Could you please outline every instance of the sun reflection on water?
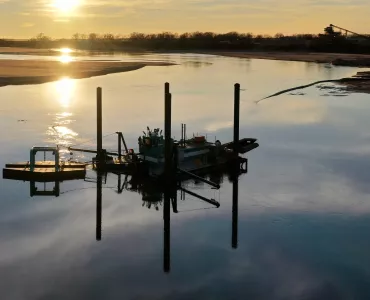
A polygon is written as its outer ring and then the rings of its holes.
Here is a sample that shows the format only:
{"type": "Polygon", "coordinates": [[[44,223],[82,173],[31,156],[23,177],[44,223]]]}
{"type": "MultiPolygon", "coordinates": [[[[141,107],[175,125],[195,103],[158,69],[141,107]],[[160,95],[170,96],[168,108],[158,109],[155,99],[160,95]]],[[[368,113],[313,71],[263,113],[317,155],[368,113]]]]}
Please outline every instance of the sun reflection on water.
{"type": "MultiPolygon", "coordinates": [[[[76,121],[71,118],[74,115],[71,113],[63,112],[55,114],[54,125],[49,127],[46,133],[48,137],[47,142],[55,144],[63,147],[67,147],[71,145],[75,142],[78,137],[78,133],[72,130],[71,125],[76,121]]],[[[66,151],[65,154],[62,150],[62,156],[60,157],[66,158],[65,156],[70,152],[66,151]]]]}
{"type": "Polygon", "coordinates": [[[78,136],[78,134],[72,130],[65,126],[53,126],[52,128],[55,132],[58,137],[63,140],[72,139],[77,136],[78,136]]]}
{"type": "Polygon", "coordinates": [[[73,93],[75,89],[75,81],[69,78],[70,77],[65,77],[58,80],[60,81],[55,82],[55,89],[57,94],[56,96],[59,102],[63,108],[67,108],[70,106],[72,97],[73,97],[73,93]]]}
{"type": "Polygon", "coordinates": [[[59,56],[59,61],[64,64],[65,64],[69,63],[73,61],[73,57],[67,54],[62,54],[64,55],[59,56]]]}
{"type": "Polygon", "coordinates": [[[74,51],[72,49],[68,48],[63,48],[59,49],[59,52],[66,54],[72,53],[74,51]]]}
{"type": "Polygon", "coordinates": [[[71,54],[72,52],[73,54],[73,50],[69,48],[59,48],[61,49],[56,50],[62,54],[58,57],[58,59],[61,63],[66,64],[71,62],[75,60],[71,54]]]}
{"type": "MultiPolygon", "coordinates": [[[[50,143],[50,142],[57,145],[64,147],[68,147],[68,146],[72,145],[72,143],[76,141],[78,135],[79,134],[74,131],[66,126],[58,125],[58,122],[55,122],[57,125],[49,127],[46,133],[48,137],[47,142],[50,143]]],[[[71,121],[67,122],[65,123],[71,123],[71,121]]]]}

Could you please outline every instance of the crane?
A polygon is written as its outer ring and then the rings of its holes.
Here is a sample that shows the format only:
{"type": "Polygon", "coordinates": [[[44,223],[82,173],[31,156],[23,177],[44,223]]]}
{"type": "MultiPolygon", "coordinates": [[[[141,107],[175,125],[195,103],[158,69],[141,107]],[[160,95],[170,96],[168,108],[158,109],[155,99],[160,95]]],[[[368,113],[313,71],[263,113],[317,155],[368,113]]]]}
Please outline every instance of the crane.
{"type": "Polygon", "coordinates": [[[345,32],[345,36],[347,36],[349,32],[350,33],[352,34],[366,39],[370,39],[370,36],[368,35],[360,34],[344,28],[331,24],[329,26],[325,28],[325,32],[329,34],[335,34],[334,28],[338,29],[342,32],[343,31],[345,32]]]}

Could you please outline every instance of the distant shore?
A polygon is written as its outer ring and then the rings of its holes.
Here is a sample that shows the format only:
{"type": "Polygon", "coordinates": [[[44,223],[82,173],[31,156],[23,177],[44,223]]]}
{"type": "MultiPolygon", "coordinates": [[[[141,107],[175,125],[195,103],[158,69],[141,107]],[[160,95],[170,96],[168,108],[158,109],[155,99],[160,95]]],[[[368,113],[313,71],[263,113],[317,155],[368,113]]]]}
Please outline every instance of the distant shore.
{"type": "Polygon", "coordinates": [[[116,73],[126,72],[136,70],[148,66],[168,66],[174,64],[163,62],[127,62],[105,61],[74,61],[67,63],[62,63],[58,61],[36,60],[0,60],[0,86],[16,85],[39,84],[49,82],[56,81],[63,77],[68,77],[72,79],[80,79],[106,75],[116,73]]]}
{"type": "Polygon", "coordinates": [[[244,51],[212,51],[202,52],[202,51],[198,53],[231,57],[245,58],[256,59],[279,60],[290,61],[311,62],[318,63],[331,63],[334,65],[342,66],[365,67],[370,67],[370,55],[364,54],[357,54],[335,53],[319,53],[315,52],[311,53],[307,52],[278,52],[244,51]]]}
{"type": "MultiPolygon", "coordinates": [[[[284,52],[230,52],[217,52],[206,52],[205,54],[224,56],[229,57],[272,60],[293,61],[319,63],[330,63],[337,66],[344,66],[370,68],[370,55],[362,54],[349,54],[327,53],[284,52]]],[[[344,86],[348,91],[362,93],[370,93],[370,71],[358,72],[354,77],[344,78],[337,84],[344,86]]]]}
{"type": "Polygon", "coordinates": [[[32,48],[12,47],[0,47],[0,54],[7,55],[5,54],[12,55],[58,55],[62,54],[59,51],[51,49],[42,49],[32,48]]]}
{"type": "MultiPolygon", "coordinates": [[[[137,70],[147,66],[168,66],[174,64],[165,62],[133,62],[109,61],[105,60],[97,61],[74,61],[67,63],[62,63],[58,61],[36,60],[0,60],[0,86],[16,85],[39,84],[58,80],[63,77],[68,77],[74,79],[79,79],[137,70]]],[[[320,63],[331,63],[335,65],[358,67],[370,67],[370,55],[360,54],[317,53],[295,52],[268,52],[246,51],[206,51],[208,52],[197,51],[196,53],[242,58],[293,61],[320,63]]],[[[357,92],[370,93],[370,76],[369,72],[363,72],[358,74],[356,79],[342,80],[341,84],[346,86],[349,91],[357,92]]],[[[0,54],[27,55],[60,55],[60,51],[47,49],[40,49],[0,47],[0,54]]],[[[182,51],[174,53],[186,53],[182,51]]]]}
{"type": "MultiPolygon", "coordinates": [[[[163,51],[166,53],[198,53],[223,56],[243,58],[275,60],[309,62],[320,63],[331,63],[334,65],[342,66],[365,67],[370,67],[370,54],[333,53],[317,52],[302,52],[266,51],[204,51],[180,50],[178,51],[163,51]]],[[[56,49],[40,49],[32,48],[10,47],[0,47],[0,54],[19,55],[59,55],[62,53],[56,49]]],[[[73,56],[86,52],[85,50],[77,51],[77,53],[73,53],[73,56]]],[[[101,51],[91,51],[88,53],[101,53],[101,51]]],[[[151,51],[143,51],[143,53],[151,53],[151,51]]],[[[160,51],[155,51],[155,53],[164,53],[160,51]]]]}

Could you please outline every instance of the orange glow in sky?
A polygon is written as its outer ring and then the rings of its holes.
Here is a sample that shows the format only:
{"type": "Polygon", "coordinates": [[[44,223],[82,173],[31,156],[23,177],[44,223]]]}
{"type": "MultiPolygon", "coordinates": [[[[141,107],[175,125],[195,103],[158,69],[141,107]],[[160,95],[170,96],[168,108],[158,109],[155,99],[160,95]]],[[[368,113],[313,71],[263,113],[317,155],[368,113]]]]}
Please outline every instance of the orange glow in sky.
{"type": "Polygon", "coordinates": [[[30,38],[41,32],[48,36],[56,38],[68,38],[77,32],[86,34],[94,32],[101,34],[108,33],[125,35],[134,32],[152,33],[165,31],[178,32],[208,31],[220,33],[234,31],[258,34],[267,34],[322,33],[324,28],[331,23],[360,33],[369,34],[370,30],[369,22],[370,8],[368,0],[229,0],[91,0],[44,0],[34,1],[24,0],[10,1],[0,1],[0,20],[5,26],[0,27],[0,36],[8,38],[30,38]]]}

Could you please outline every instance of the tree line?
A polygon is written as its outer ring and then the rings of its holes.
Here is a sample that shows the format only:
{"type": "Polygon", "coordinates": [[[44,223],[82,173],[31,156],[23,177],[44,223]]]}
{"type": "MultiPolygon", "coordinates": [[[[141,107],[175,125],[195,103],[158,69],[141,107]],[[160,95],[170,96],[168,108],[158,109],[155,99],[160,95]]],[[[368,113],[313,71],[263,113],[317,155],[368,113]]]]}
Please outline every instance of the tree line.
{"type": "Polygon", "coordinates": [[[202,32],[193,32],[180,34],[169,32],[155,33],[149,34],[134,32],[127,36],[108,33],[104,34],[91,33],[87,34],[80,33],[76,33],[67,39],[54,39],[42,33],[28,40],[19,41],[13,40],[0,40],[0,46],[9,46],[43,48],[51,48],[68,47],[82,50],[115,51],[127,51],[150,50],[164,51],[183,50],[236,50],[285,51],[306,51],[329,52],[370,53],[370,43],[368,40],[359,38],[354,36],[345,36],[337,33],[333,34],[329,32],[322,34],[304,34],[286,35],[279,33],[272,35],[255,35],[251,33],[244,33],[232,32],[224,33],[202,32]]]}

